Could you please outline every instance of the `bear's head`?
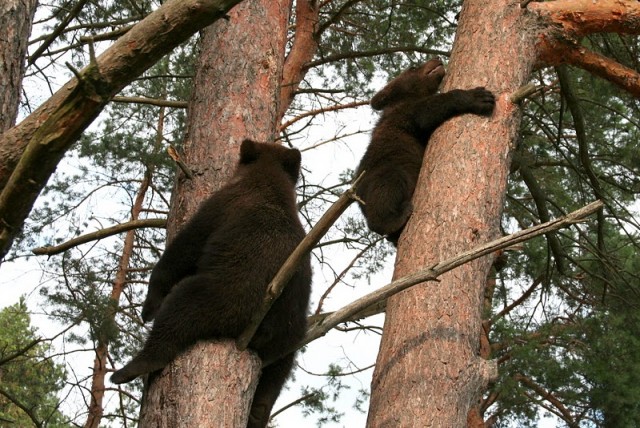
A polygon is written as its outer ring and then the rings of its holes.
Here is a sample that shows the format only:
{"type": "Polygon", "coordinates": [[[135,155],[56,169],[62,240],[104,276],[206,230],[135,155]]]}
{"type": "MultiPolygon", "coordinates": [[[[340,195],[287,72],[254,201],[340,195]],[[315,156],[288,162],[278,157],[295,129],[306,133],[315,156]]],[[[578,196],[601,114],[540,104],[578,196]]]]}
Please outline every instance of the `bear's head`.
{"type": "Polygon", "coordinates": [[[442,61],[438,58],[434,58],[420,66],[412,67],[406,70],[385,85],[382,90],[375,94],[371,101],[371,107],[376,110],[381,110],[397,103],[413,100],[435,94],[445,74],[445,70],[442,61]]]}
{"type": "Polygon", "coordinates": [[[248,166],[255,166],[263,169],[265,174],[274,167],[280,167],[295,185],[300,174],[301,154],[297,149],[290,149],[277,144],[259,143],[245,138],[241,145],[239,165],[239,169],[248,166]]]}

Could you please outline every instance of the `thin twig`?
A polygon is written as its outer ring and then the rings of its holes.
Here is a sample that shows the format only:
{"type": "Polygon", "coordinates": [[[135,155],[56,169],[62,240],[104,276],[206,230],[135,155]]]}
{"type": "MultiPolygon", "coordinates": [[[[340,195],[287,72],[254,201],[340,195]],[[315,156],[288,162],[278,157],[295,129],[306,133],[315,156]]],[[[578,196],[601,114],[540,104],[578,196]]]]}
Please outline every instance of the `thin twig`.
{"type": "Polygon", "coordinates": [[[603,206],[603,202],[598,200],[561,218],[505,236],[424,269],[415,273],[399,279],[357,300],[319,320],[309,328],[306,336],[298,347],[308,343],[324,335],[330,330],[339,324],[354,319],[360,313],[367,310],[371,306],[380,302],[414,285],[427,281],[435,281],[442,274],[473,260],[496,251],[570,225],[583,221],[585,217],[591,215],[603,206]]]}

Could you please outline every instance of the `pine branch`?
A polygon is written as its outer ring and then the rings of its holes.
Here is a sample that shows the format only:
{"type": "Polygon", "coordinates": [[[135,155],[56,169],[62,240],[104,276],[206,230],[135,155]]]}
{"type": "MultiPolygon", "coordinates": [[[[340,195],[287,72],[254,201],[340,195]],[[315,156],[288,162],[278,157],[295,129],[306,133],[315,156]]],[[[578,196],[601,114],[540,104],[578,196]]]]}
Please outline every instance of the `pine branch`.
{"type": "Polygon", "coordinates": [[[69,13],[60,23],[54,30],[43,42],[34,53],[28,59],[27,66],[32,65],[41,55],[65,29],[72,19],[76,18],[79,13],[84,6],[87,2],[87,0],[79,0],[74,6],[69,13]]]}
{"type": "Polygon", "coordinates": [[[553,65],[568,64],[582,69],[594,75],[611,82],[628,92],[635,97],[640,97],[640,73],[613,60],[600,54],[591,51],[585,47],[574,42],[543,37],[541,42],[540,57],[547,65],[553,65]]]}
{"type": "Polygon", "coordinates": [[[18,398],[8,391],[1,387],[0,388],[0,396],[3,396],[9,401],[22,410],[31,420],[34,424],[35,427],[42,427],[43,423],[39,420],[35,412],[20,401],[18,398]]]}
{"type": "Polygon", "coordinates": [[[102,239],[114,235],[134,229],[141,228],[162,228],[166,227],[167,219],[144,219],[142,220],[135,220],[113,226],[77,237],[57,246],[48,246],[36,248],[32,250],[33,254],[38,255],[53,255],[61,253],[79,245],[89,242],[102,239]]]}

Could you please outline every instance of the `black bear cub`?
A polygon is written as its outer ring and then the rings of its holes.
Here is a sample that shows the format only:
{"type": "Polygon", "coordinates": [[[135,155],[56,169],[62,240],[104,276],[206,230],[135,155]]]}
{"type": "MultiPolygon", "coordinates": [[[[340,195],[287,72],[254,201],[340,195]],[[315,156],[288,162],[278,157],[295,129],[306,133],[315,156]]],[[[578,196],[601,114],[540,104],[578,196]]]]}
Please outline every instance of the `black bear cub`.
{"type": "Polygon", "coordinates": [[[395,245],[412,212],[411,198],[414,192],[428,140],[435,129],[450,118],[467,113],[489,115],[493,112],[495,101],[493,94],[481,87],[469,90],[454,90],[444,93],[436,94],[445,72],[442,62],[437,57],[418,67],[409,68],[392,80],[371,99],[372,109],[382,110],[382,115],[373,131],[370,143],[356,171],[356,176],[366,171],[356,193],[364,202],[360,206],[370,229],[384,236],[395,245]]]}
{"type": "MultiPolygon", "coordinates": [[[[300,169],[301,156],[298,150],[246,140],[241,144],[240,159],[234,175],[226,185],[205,201],[168,246],[152,272],[142,315],[144,321],[155,320],[143,349],[126,365],[112,375],[111,381],[118,384],[130,381],[140,375],[162,369],[179,354],[200,340],[237,337],[245,328],[262,301],[268,285],[287,258],[305,235],[297,212],[295,188],[300,169]]],[[[308,256],[299,267],[281,295],[275,302],[259,327],[249,346],[266,362],[275,359],[302,339],[306,330],[306,319],[311,280],[310,260],[308,256]]],[[[263,369],[252,406],[248,427],[265,428],[273,405],[293,366],[294,355],[290,354],[263,369]]]]}

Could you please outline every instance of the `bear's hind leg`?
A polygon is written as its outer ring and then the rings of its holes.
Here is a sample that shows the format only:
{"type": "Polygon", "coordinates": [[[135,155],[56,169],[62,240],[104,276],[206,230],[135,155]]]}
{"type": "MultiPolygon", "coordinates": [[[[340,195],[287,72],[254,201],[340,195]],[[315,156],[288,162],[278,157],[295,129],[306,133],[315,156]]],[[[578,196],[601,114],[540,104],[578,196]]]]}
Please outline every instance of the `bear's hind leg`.
{"type": "Polygon", "coordinates": [[[413,208],[411,200],[416,181],[404,171],[393,171],[385,168],[377,171],[373,171],[368,182],[364,182],[358,190],[358,194],[365,203],[361,207],[370,229],[384,236],[395,237],[395,241],[411,215],[413,208]]]}
{"type": "Polygon", "coordinates": [[[272,408],[289,375],[294,363],[294,354],[291,353],[263,369],[259,381],[253,400],[250,412],[249,420],[247,428],[265,428],[268,423],[272,408]]]}
{"type": "Polygon", "coordinates": [[[225,299],[222,294],[226,292],[218,285],[219,279],[213,275],[201,274],[186,278],[176,285],[163,302],[158,312],[152,328],[141,352],[131,361],[120,370],[116,371],[110,379],[115,383],[123,383],[128,382],[143,374],[162,369],[181,353],[201,339],[207,339],[219,336],[226,336],[222,319],[230,318],[237,319],[237,314],[229,314],[224,308],[225,299]]]}

